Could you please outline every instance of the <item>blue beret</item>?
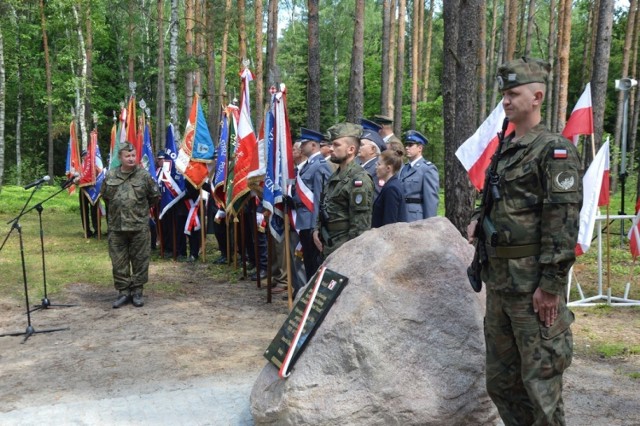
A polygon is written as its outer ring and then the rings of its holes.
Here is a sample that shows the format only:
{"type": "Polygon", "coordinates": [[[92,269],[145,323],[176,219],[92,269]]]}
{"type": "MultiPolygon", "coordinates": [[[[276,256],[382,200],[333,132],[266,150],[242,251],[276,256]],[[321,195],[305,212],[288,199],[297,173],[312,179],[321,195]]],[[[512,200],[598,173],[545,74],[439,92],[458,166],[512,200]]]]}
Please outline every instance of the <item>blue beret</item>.
{"type": "Polygon", "coordinates": [[[322,133],[310,129],[304,128],[300,128],[300,141],[303,143],[309,141],[320,142],[322,141],[324,137],[322,133]]]}
{"type": "Polygon", "coordinates": [[[365,130],[370,130],[376,132],[377,132],[382,128],[379,124],[367,119],[363,118],[361,118],[360,123],[365,130]]]}
{"type": "Polygon", "coordinates": [[[427,138],[419,132],[414,130],[408,130],[410,131],[406,131],[403,135],[403,140],[405,144],[410,143],[414,143],[423,145],[427,146],[428,142],[427,138]]]}

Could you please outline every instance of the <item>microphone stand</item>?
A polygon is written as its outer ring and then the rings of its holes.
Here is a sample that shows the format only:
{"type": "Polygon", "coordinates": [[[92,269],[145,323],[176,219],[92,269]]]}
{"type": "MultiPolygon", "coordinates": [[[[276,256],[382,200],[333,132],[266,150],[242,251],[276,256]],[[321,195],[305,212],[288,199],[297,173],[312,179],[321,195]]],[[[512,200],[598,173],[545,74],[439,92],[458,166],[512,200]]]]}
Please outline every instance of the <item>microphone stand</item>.
{"type": "Polygon", "coordinates": [[[26,307],[27,321],[27,329],[23,332],[16,332],[0,334],[0,337],[9,336],[17,336],[24,335],[25,337],[22,343],[25,343],[26,341],[31,335],[39,333],[48,333],[58,331],[67,330],[70,328],[60,328],[41,330],[36,331],[32,325],[29,304],[28,287],[26,271],[26,266],[24,252],[24,246],[21,226],[19,223],[20,218],[25,214],[32,209],[26,210],[26,208],[33,196],[35,192],[40,187],[39,183],[33,190],[23,207],[19,215],[7,222],[7,224],[13,224],[5,239],[0,247],[0,252],[14,229],[18,230],[19,239],[24,289],[26,307]]]}
{"type": "Polygon", "coordinates": [[[68,188],[72,183],[72,182],[61,187],[62,188],[23,213],[25,214],[35,209],[38,213],[39,219],[41,249],[42,264],[44,297],[41,300],[41,304],[34,307],[31,312],[41,309],[47,309],[50,307],[70,307],[77,306],[74,304],[52,304],[49,299],[47,293],[46,271],[45,262],[43,229],[42,214],[43,209],[42,204],[49,200],[68,188]]]}

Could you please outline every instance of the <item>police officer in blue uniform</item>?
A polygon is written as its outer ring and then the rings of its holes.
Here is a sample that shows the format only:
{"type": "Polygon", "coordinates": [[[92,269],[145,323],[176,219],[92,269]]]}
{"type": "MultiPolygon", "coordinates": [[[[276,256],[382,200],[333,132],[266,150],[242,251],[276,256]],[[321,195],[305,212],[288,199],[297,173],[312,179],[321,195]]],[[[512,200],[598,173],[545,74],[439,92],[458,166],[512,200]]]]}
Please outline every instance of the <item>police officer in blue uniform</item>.
{"type": "Polygon", "coordinates": [[[424,159],[422,155],[424,147],[427,145],[428,141],[426,137],[420,133],[414,130],[409,130],[403,134],[403,140],[406,150],[406,154],[409,161],[405,164],[400,173],[400,179],[404,188],[406,209],[407,213],[407,222],[411,222],[436,216],[439,202],[439,176],[436,166],[431,162],[424,159]]]}
{"type": "Polygon", "coordinates": [[[324,137],[322,133],[301,127],[301,152],[307,157],[307,161],[299,171],[299,178],[309,191],[304,191],[297,183],[294,189],[293,198],[296,210],[296,228],[299,232],[300,240],[302,247],[306,276],[308,281],[314,275],[322,262],[322,256],[313,241],[312,234],[317,222],[321,194],[325,185],[332,173],[332,169],[320,152],[320,144],[324,137]],[[313,211],[308,208],[309,202],[304,202],[303,197],[313,198],[313,211]]]}

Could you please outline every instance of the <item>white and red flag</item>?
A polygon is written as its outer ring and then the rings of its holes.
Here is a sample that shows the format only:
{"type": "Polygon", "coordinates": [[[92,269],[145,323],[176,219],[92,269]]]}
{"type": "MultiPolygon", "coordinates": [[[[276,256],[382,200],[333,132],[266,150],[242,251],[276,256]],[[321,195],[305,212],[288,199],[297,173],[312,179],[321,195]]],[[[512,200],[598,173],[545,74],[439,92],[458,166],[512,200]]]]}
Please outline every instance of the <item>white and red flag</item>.
{"type": "Polygon", "coordinates": [[[630,243],[630,248],[631,254],[634,260],[640,255],[640,209],[636,215],[633,221],[633,225],[630,230],[628,236],[630,243]]]}
{"type": "MultiPolygon", "coordinates": [[[[580,213],[580,221],[578,239],[576,246],[575,251],[578,256],[587,252],[591,244],[592,237],[599,206],[605,178],[605,170],[608,171],[609,159],[609,140],[602,146],[586,172],[583,179],[583,204],[580,213]]],[[[608,195],[608,177],[606,188],[608,195]]]]}
{"type": "Polygon", "coordinates": [[[587,83],[585,89],[574,108],[568,120],[562,133],[562,135],[577,145],[579,135],[590,135],[594,133],[593,118],[592,100],[591,96],[590,83],[587,83]]]}
{"type": "MultiPolygon", "coordinates": [[[[505,114],[501,100],[492,112],[471,137],[466,140],[458,149],[455,154],[464,167],[467,171],[472,184],[480,191],[484,184],[486,170],[498,145],[498,134],[502,129],[505,114]]],[[[513,129],[513,125],[509,124],[506,133],[510,133],[513,129]]]]}

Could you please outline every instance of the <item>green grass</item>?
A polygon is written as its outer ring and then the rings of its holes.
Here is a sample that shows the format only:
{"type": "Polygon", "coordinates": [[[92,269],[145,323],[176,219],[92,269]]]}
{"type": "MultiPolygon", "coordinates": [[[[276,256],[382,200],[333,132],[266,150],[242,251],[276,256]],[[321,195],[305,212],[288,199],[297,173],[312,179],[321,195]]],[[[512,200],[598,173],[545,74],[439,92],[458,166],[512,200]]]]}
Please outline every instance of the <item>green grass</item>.
{"type": "Polygon", "coordinates": [[[595,349],[603,358],[608,358],[631,355],[640,355],[640,345],[633,345],[631,346],[620,343],[605,343],[598,345],[595,349]]]}

